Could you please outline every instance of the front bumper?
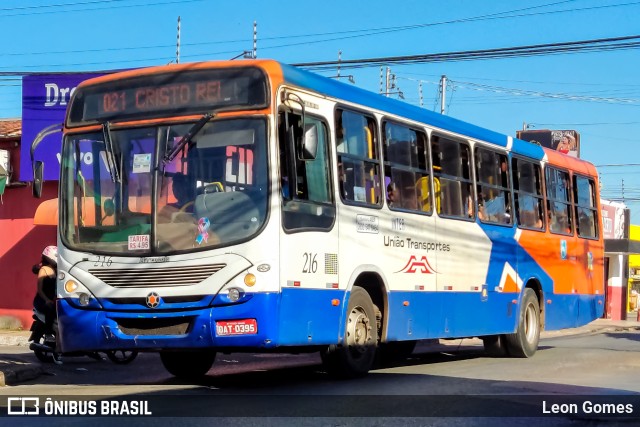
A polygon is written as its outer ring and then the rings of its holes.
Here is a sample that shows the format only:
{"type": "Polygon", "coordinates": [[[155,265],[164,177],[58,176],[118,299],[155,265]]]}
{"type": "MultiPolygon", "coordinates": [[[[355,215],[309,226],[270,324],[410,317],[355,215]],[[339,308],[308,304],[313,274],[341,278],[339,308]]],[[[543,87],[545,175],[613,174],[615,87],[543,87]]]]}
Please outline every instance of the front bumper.
{"type": "Polygon", "coordinates": [[[62,352],[85,351],[128,350],[192,349],[205,348],[231,348],[240,347],[269,348],[275,346],[277,334],[277,313],[279,298],[279,293],[253,294],[251,299],[242,303],[212,307],[202,307],[179,310],[140,309],[136,311],[94,310],[77,308],[65,299],[58,300],[58,318],[62,352]],[[258,333],[241,335],[217,336],[215,326],[217,320],[256,319],[258,333]]]}

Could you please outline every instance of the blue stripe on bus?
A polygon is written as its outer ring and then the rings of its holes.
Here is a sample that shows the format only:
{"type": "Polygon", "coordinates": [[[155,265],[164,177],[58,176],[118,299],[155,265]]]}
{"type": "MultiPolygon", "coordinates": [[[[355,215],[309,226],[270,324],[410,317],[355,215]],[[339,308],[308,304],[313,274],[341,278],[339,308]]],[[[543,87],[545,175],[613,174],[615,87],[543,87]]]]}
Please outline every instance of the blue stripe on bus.
{"type": "Polygon", "coordinates": [[[280,64],[285,82],[300,87],[310,89],[325,95],[371,108],[383,111],[439,128],[506,147],[508,136],[437,113],[390,98],[332,79],[327,78],[286,64],[280,64]]]}
{"type": "MultiPolygon", "coordinates": [[[[339,343],[344,335],[344,322],[348,293],[342,290],[285,289],[282,293],[254,294],[252,299],[245,304],[172,312],[154,311],[154,318],[147,317],[151,310],[131,312],[110,312],[102,310],[86,310],[74,308],[64,299],[58,300],[58,312],[63,351],[134,349],[142,350],[216,348],[246,348],[255,351],[277,347],[339,343]],[[184,335],[165,335],[123,334],[115,319],[132,319],[152,323],[154,319],[171,319],[191,320],[191,326],[184,335]],[[214,330],[216,320],[257,319],[258,334],[217,337],[214,330]],[[337,307],[331,304],[331,299],[338,299],[342,302],[337,307]]],[[[387,339],[391,341],[465,337],[514,332],[517,324],[519,306],[512,301],[518,297],[511,293],[489,292],[486,299],[478,292],[439,292],[395,291],[388,294],[388,316],[387,339]]],[[[552,295],[551,299],[555,309],[546,316],[546,329],[550,330],[583,325],[602,315],[604,304],[604,295],[552,295]]]]}
{"type": "Polygon", "coordinates": [[[513,154],[518,154],[532,158],[538,160],[542,160],[545,154],[543,148],[539,145],[534,144],[521,140],[514,138],[511,150],[513,154]]]}

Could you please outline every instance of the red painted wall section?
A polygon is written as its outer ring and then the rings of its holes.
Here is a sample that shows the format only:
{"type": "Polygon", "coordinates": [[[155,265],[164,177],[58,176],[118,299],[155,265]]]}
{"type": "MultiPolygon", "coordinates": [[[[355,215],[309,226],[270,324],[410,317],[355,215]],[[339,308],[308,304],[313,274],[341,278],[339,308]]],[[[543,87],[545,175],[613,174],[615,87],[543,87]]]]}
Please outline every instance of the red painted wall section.
{"type": "Polygon", "coordinates": [[[614,320],[627,320],[626,305],[626,297],[625,299],[626,288],[621,287],[609,286],[607,289],[607,302],[608,306],[606,308],[606,318],[614,320]]]}
{"type": "Polygon", "coordinates": [[[40,260],[42,250],[48,245],[56,245],[56,226],[34,226],[33,220],[37,207],[42,201],[57,197],[57,182],[44,182],[42,199],[33,199],[30,186],[20,187],[7,187],[3,196],[3,202],[0,206],[0,278],[0,317],[8,316],[18,319],[24,329],[28,329],[31,323],[32,303],[36,290],[36,277],[31,271],[31,267],[40,260]]]}

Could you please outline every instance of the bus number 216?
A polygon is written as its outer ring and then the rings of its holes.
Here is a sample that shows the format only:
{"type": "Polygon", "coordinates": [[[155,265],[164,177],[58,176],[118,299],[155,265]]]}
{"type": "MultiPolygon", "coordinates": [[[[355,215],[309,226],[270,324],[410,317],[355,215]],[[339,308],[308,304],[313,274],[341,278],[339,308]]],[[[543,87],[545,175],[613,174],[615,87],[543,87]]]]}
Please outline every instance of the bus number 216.
{"type": "Polygon", "coordinates": [[[305,273],[315,273],[317,272],[317,268],[318,266],[316,258],[317,258],[317,254],[313,253],[305,253],[303,254],[304,260],[304,264],[302,272],[305,273]]]}

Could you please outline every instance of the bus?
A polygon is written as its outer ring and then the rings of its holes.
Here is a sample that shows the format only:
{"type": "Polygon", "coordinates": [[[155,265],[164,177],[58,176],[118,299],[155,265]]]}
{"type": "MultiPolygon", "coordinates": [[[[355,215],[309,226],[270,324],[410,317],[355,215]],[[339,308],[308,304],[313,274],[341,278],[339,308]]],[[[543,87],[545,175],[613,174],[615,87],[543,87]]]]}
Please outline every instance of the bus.
{"type": "MultiPolygon", "coordinates": [[[[125,71],[88,80],[79,85],[70,99],[63,128],[58,206],[58,322],[62,351],[158,351],[164,367],[174,376],[194,378],[207,374],[218,352],[319,352],[328,373],[347,378],[365,375],[380,360],[409,356],[418,340],[480,337],[491,356],[530,357],[536,352],[541,331],[581,326],[603,315],[604,305],[603,243],[596,169],[591,163],[275,61],[258,59],[178,64],[125,71]]],[[[34,194],[41,185],[43,163],[34,161],[34,194]]]]}

